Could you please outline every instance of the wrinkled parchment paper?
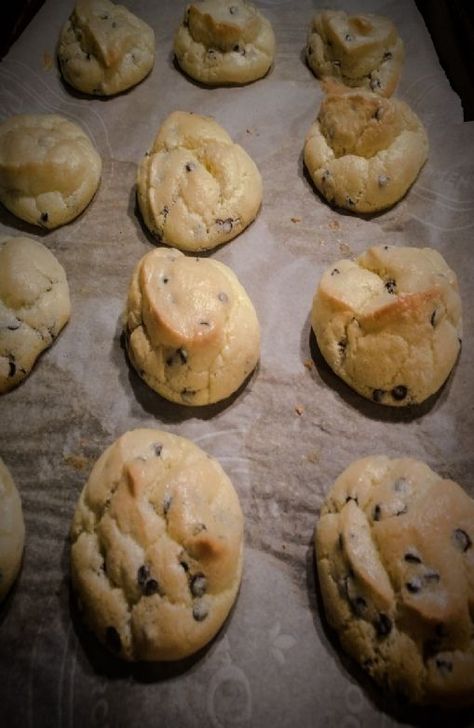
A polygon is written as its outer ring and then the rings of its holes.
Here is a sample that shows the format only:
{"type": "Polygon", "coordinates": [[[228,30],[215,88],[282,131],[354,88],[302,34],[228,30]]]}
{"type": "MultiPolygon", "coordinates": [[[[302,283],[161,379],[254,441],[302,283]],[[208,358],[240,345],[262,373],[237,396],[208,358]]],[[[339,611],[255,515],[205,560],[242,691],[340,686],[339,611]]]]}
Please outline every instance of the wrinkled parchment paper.
{"type": "Polygon", "coordinates": [[[306,31],[316,4],[305,0],[262,0],[257,4],[274,25],[278,46],[275,65],[269,76],[246,87],[207,89],[191,82],[172,64],[172,36],[184,10],[184,2],[137,0],[126,3],[156,31],[157,53],[153,72],[141,85],[118,97],[104,100],[83,97],[62,84],[55,62],[55,43],[73,3],[48,0],[0,66],[1,115],[54,111],[79,122],[91,136],[104,161],[102,184],[90,207],[74,223],[45,234],[0,210],[0,232],[38,238],[52,250],[67,270],[72,299],[72,320],[23,385],[0,399],[0,451],[22,494],[27,531],[23,570],[0,616],[0,720],[4,726],[187,726],[222,728],[340,726],[344,728],[444,723],[437,711],[415,711],[382,696],[356,665],[344,656],[325,622],[315,582],[312,534],[322,500],[336,476],[355,459],[373,453],[415,457],[462,484],[472,494],[474,407],[472,384],[474,293],[472,255],[474,220],[473,124],[463,123],[461,104],[444,75],[423,22],[412,0],[361,0],[357,3],[325,2],[329,6],[381,13],[393,18],[406,45],[406,63],[397,95],[409,102],[427,126],[431,148],[427,164],[407,196],[391,210],[370,219],[337,212],[321,201],[302,169],[303,140],[323,97],[319,84],[303,61],[306,31]],[[210,646],[200,654],[177,665],[126,665],[108,657],[82,624],[70,596],[68,573],[68,528],[77,498],[96,458],[119,434],[139,426],[163,428],[190,438],[220,460],[239,493],[246,521],[246,564],[240,596],[228,622],[210,646]],[[262,327],[261,365],[246,387],[228,402],[199,410],[168,404],[152,392],[128,366],[120,340],[120,319],[131,272],[138,259],[155,245],[137,216],[134,187],[136,166],[165,117],[176,108],[214,116],[256,161],[264,180],[264,204],[256,221],[239,237],[211,254],[233,268],[254,301],[262,327]],[[338,258],[356,255],[372,244],[404,244],[436,247],[458,274],[465,313],[465,339],[456,369],[439,395],[414,411],[382,408],[359,397],[336,378],[319,357],[311,368],[309,311],[315,287],[323,270],[338,258]]]}

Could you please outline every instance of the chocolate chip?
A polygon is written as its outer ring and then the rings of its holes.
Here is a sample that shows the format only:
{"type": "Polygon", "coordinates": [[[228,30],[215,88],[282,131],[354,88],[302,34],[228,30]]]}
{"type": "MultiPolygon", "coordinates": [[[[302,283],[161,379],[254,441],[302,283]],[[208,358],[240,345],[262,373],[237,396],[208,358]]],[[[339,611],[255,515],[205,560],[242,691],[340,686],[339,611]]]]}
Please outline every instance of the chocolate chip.
{"type": "Polygon", "coordinates": [[[338,274],[340,273],[339,269],[335,268],[331,271],[331,276],[336,275],[334,274],[338,274]]]}
{"type": "Polygon", "coordinates": [[[202,320],[200,322],[199,320],[199,325],[206,327],[210,327],[210,323],[208,321],[202,320]]]}
{"type": "Polygon", "coordinates": [[[453,665],[452,662],[443,658],[437,658],[435,661],[436,666],[441,673],[443,674],[447,674],[451,673],[453,669],[453,665]]]}
{"type": "Polygon", "coordinates": [[[147,580],[142,590],[144,595],[146,596],[150,596],[158,592],[159,592],[159,587],[158,583],[154,578],[147,580]]]}
{"type": "Polygon", "coordinates": [[[191,161],[187,163],[186,162],[185,169],[188,173],[189,172],[193,171],[196,167],[195,163],[191,161]]]}
{"type": "Polygon", "coordinates": [[[245,48],[242,47],[238,44],[233,47],[233,51],[239,53],[244,56],[246,55],[246,53],[245,48]]]}
{"type": "Polygon", "coordinates": [[[396,294],[396,281],[393,279],[389,279],[385,282],[384,286],[388,293],[391,294],[396,294]]]}
{"type": "Polygon", "coordinates": [[[91,54],[89,53],[86,54],[86,58],[89,62],[91,58],[91,54]]]}
{"type": "Polygon", "coordinates": [[[411,552],[407,552],[404,557],[405,561],[409,563],[421,564],[422,560],[415,554],[411,552]]]}
{"type": "Polygon", "coordinates": [[[172,496],[169,494],[167,494],[164,499],[163,502],[163,512],[166,516],[171,506],[172,500],[172,496]]]}
{"type": "Polygon", "coordinates": [[[376,632],[379,637],[384,637],[390,634],[392,627],[392,621],[388,616],[383,613],[379,613],[374,623],[374,625],[376,632]]]}
{"type": "Polygon", "coordinates": [[[344,546],[344,538],[342,534],[343,533],[339,534],[338,543],[340,549],[343,550],[344,546]]]}
{"type": "Polygon", "coordinates": [[[309,56],[312,55],[313,51],[312,47],[310,45],[307,50],[307,53],[309,56]]]}
{"type": "Polygon", "coordinates": [[[370,87],[372,91],[381,87],[381,81],[377,78],[371,78],[370,83],[370,87]]]}
{"type": "Polygon", "coordinates": [[[105,20],[107,20],[109,16],[106,14],[103,15],[102,16],[101,14],[100,19],[105,20]]]}
{"type": "Polygon", "coordinates": [[[375,521],[379,521],[381,517],[381,506],[378,504],[377,503],[374,507],[373,512],[373,520],[375,521]]]}
{"type": "Polygon", "coordinates": [[[207,580],[205,576],[201,573],[194,575],[191,579],[190,584],[190,588],[191,592],[194,597],[202,597],[207,589],[207,580]]]}
{"type": "Polygon", "coordinates": [[[344,358],[346,351],[347,345],[348,343],[346,338],[344,338],[338,341],[338,347],[340,354],[341,358],[344,358]]]}
{"type": "Polygon", "coordinates": [[[224,292],[220,292],[218,295],[219,302],[220,301],[224,303],[227,303],[229,299],[228,298],[227,294],[224,292]]]}
{"type": "Polygon", "coordinates": [[[436,326],[436,318],[437,310],[435,309],[432,313],[430,318],[430,322],[433,328],[436,326]]]}
{"type": "Polygon", "coordinates": [[[350,33],[346,33],[345,38],[346,41],[349,42],[353,41],[353,37],[350,33]]]}
{"type": "Polygon", "coordinates": [[[13,325],[8,325],[6,328],[11,331],[17,330],[20,328],[21,324],[20,320],[16,322],[18,323],[13,325]]]}
{"type": "Polygon", "coordinates": [[[206,606],[200,602],[196,602],[193,606],[192,614],[194,619],[199,622],[203,621],[208,615],[208,610],[206,606]]]}
{"type": "Polygon", "coordinates": [[[330,175],[330,171],[326,169],[323,173],[321,178],[322,180],[322,182],[326,182],[330,175]]]}
{"type": "Polygon", "coordinates": [[[231,15],[238,14],[238,7],[234,6],[230,6],[229,8],[229,12],[231,15]]]}
{"type": "Polygon", "coordinates": [[[468,534],[464,530],[457,528],[452,533],[451,539],[455,547],[463,553],[467,551],[472,545],[472,541],[468,534]]]}
{"type": "Polygon", "coordinates": [[[183,571],[188,572],[189,570],[189,566],[184,560],[180,560],[180,566],[185,570],[183,571]]]}
{"type": "Polygon", "coordinates": [[[233,227],[233,220],[232,218],[228,218],[226,219],[216,219],[216,224],[220,226],[223,229],[224,233],[228,233],[232,231],[233,227]]]}
{"type": "Polygon", "coordinates": [[[15,361],[11,358],[9,360],[9,370],[8,377],[12,377],[15,376],[17,369],[15,361]]]}
{"type": "Polygon", "coordinates": [[[214,49],[210,48],[207,51],[207,53],[209,56],[214,58],[216,55],[216,51],[214,49]]]}
{"type": "Polygon", "coordinates": [[[390,60],[392,57],[392,53],[389,51],[388,51],[384,53],[383,60],[390,60]]]}
{"type": "Polygon", "coordinates": [[[380,403],[382,400],[385,394],[385,390],[379,389],[374,389],[372,393],[372,398],[376,403],[380,403]]]}
{"type": "Polygon", "coordinates": [[[43,212],[41,215],[40,220],[43,222],[48,222],[49,217],[48,212],[43,212]]]}
{"type": "Polygon", "coordinates": [[[417,593],[422,589],[422,584],[420,579],[416,577],[405,584],[406,589],[412,594],[417,593]]]}
{"type": "Polygon", "coordinates": [[[348,503],[350,501],[354,501],[358,506],[358,500],[357,496],[353,497],[354,496],[347,496],[345,502],[348,503]]]}
{"type": "Polygon", "coordinates": [[[407,387],[403,385],[399,385],[395,387],[391,390],[391,392],[392,396],[395,400],[400,401],[406,398],[408,391],[407,387]]]}
{"type": "Polygon", "coordinates": [[[346,201],[349,206],[353,206],[355,205],[355,201],[349,196],[347,196],[346,199],[346,201]]]}
{"type": "Polygon", "coordinates": [[[155,455],[159,457],[161,455],[163,448],[162,444],[158,443],[154,443],[153,446],[153,448],[155,455]]]}
{"type": "Polygon", "coordinates": [[[380,175],[378,178],[378,183],[379,187],[383,188],[384,187],[387,185],[390,179],[390,177],[386,175],[380,175]]]}
{"type": "Polygon", "coordinates": [[[167,277],[165,277],[161,280],[163,280],[163,284],[167,284],[169,282],[169,278],[167,277]]]}
{"type": "Polygon", "coordinates": [[[149,577],[150,573],[149,567],[145,565],[141,565],[143,566],[140,566],[137,572],[137,581],[139,586],[143,589],[149,577]]]}
{"type": "Polygon", "coordinates": [[[106,644],[112,652],[118,653],[121,651],[122,645],[119,633],[112,625],[106,628],[105,639],[106,644]]]}

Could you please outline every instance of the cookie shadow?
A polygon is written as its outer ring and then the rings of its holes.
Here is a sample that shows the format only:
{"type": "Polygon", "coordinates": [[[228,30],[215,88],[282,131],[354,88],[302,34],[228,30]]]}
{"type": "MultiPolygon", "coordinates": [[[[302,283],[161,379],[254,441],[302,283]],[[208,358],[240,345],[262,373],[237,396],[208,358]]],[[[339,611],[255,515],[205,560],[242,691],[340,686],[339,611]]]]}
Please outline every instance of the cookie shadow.
{"type": "MultiPolygon", "coordinates": [[[[49,233],[53,233],[57,228],[53,229],[49,229],[29,223],[16,216],[7,209],[7,208],[0,204],[0,224],[4,225],[9,228],[13,228],[17,232],[29,236],[40,237],[45,238],[49,233]]],[[[3,234],[6,236],[9,234],[5,231],[3,234]]]]}
{"type": "Polygon", "coordinates": [[[241,82],[221,82],[217,84],[206,84],[191,77],[180,65],[173,50],[172,49],[168,55],[168,67],[177,71],[189,82],[196,87],[208,91],[214,91],[220,88],[239,88],[251,85],[268,77],[273,73],[275,63],[273,63],[264,75],[251,81],[241,82]]]}
{"type": "Polygon", "coordinates": [[[120,367],[120,377],[123,387],[132,389],[136,401],[145,412],[164,423],[171,424],[178,424],[194,418],[205,421],[212,419],[250,395],[259,370],[259,364],[246,378],[237,390],[225,399],[213,404],[194,406],[183,405],[169,401],[153,390],[137,373],[129,357],[126,342],[126,333],[122,331],[121,323],[119,318],[116,337],[128,367],[120,367]]]}
{"type": "Polygon", "coordinates": [[[83,92],[77,89],[68,82],[64,77],[62,73],[61,68],[56,55],[56,67],[59,81],[64,91],[75,100],[82,101],[89,103],[96,100],[102,103],[120,97],[129,95],[137,87],[144,83],[150,76],[153,70],[153,66],[143,79],[127,88],[114,94],[96,94],[83,92]]]}
{"type": "Polygon", "coordinates": [[[384,422],[411,422],[424,416],[433,410],[435,406],[442,404],[448,397],[452,379],[459,357],[450,375],[441,388],[422,403],[398,407],[377,404],[360,395],[336,375],[324,358],[320,350],[313,330],[311,326],[311,314],[308,314],[302,331],[300,353],[302,362],[312,361],[313,365],[310,370],[311,377],[317,385],[321,387],[321,382],[337,393],[340,398],[351,407],[357,410],[366,417],[373,420],[384,422]]]}
{"type": "Polygon", "coordinates": [[[409,703],[405,696],[386,692],[369,676],[355,660],[345,653],[340,643],[336,632],[330,625],[327,619],[317,571],[316,557],[313,540],[311,540],[306,553],[306,576],[308,603],[311,613],[315,630],[321,643],[325,647],[339,667],[342,673],[346,674],[361,687],[367,697],[377,710],[387,715],[401,724],[415,726],[419,728],[446,728],[446,726],[456,726],[456,728],[469,728],[472,724],[472,712],[469,708],[453,709],[437,706],[417,706],[409,703]]]}

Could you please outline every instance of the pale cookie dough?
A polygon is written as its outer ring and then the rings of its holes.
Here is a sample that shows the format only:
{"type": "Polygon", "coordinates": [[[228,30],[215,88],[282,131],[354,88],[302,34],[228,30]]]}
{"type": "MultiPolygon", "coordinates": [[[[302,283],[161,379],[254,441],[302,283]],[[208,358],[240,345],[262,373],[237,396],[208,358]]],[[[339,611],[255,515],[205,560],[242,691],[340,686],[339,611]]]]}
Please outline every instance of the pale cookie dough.
{"type": "Polygon", "coordinates": [[[89,204],[99,185],[101,173],[101,159],[88,137],[79,126],[58,115],[52,114],[25,115],[12,116],[0,125],[0,200],[11,213],[28,222],[49,229],[58,227],[76,218],[89,204]]]}
{"type": "Polygon", "coordinates": [[[407,697],[413,702],[460,706],[474,703],[474,502],[454,481],[442,479],[423,463],[409,458],[391,460],[384,456],[372,456],[355,462],[341,474],[331,488],[322,507],[315,533],[315,545],[319,579],[327,619],[336,630],[343,648],[384,688],[407,697]]]}
{"type": "Polygon", "coordinates": [[[160,128],[152,147],[140,163],[137,178],[137,194],[139,206],[146,226],[166,244],[188,251],[200,251],[212,248],[237,236],[254,220],[261,205],[262,197],[262,180],[256,165],[241,146],[233,143],[226,131],[211,118],[191,113],[176,111],[167,118],[160,128]]]}
{"type": "Polygon", "coordinates": [[[140,261],[133,274],[128,296],[125,332],[129,357],[136,370],[148,385],[168,400],[187,405],[204,405],[220,401],[235,392],[257,365],[260,345],[260,330],[255,310],[246,292],[233,272],[225,265],[212,259],[187,257],[178,251],[161,248],[151,251],[140,261]]]}
{"type": "Polygon", "coordinates": [[[117,656],[127,660],[167,661],[181,659],[197,651],[212,639],[221,627],[235,600],[241,579],[243,555],[243,518],[238,497],[229,479],[219,464],[189,440],[157,430],[139,429],[125,434],[106,450],[96,463],[79,499],[72,525],[71,577],[87,623],[101,641],[117,656]]]}
{"type": "Polygon", "coordinates": [[[271,24],[252,4],[243,0],[204,0],[190,4],[187,8],[182,23],[179,27],[174,40],[174,50],[178,64],[190,77],[207,85],[246,84],[262,77],[267,73],[273,62],[275,51],[275,39],[271,24]]]}
{"type": "Polygon", "coordinates": [[[378,15],[368,14],[349,16],[343,11],[324,10],[316,14],[312,20],[307,40],[306,53],[307,61],[314,74],[320,78],[333,78],[350,87],[361,87],[386,97],[391,96],[397,85],[404,59],[404,46],[393,23],[388,19],[378,15]]]}
{"type": "Polygon", "coordinates": [[[65,271],[52,253],[41,243],[25,237],[9,238],[0,236],[0,393],[6,392],[16,386],[28,375],[40,353],[50,346],[70,317],[70,304],[69,291],[65,271]]]}
{"type": "Polygon", "coordinates": [[[416,114],[403,102],[396,99],[385,99],[372,93],[363,91],[340,94],[330,94],[322,101],[318,117],[310,129],[305,141],[304,152],[304,162],[317,189],[332,204],[355,212],[373,213],[393,205],[401,199],[415,180],[427,158],[429,145],[425,129],[416,114]]]}
{"type": "Polygon", "coordinates": [[[25,529],[20,495],[9,471],[0,457],[0,601],[4,599],[17,576],[20,569],[24,545],[25,529]]]}
{"type": "Polygon", "coordinates": [[[58,56],[61,72],[64,78],[70,85],[84,93],[96,95],[111,95],[119,93],[137,84],[145,78],[153,67],[155,52],[155,39],[153,29],[121,5],[117,5],[107,0],[78,0],[72,13],[62,30],[58,47],[58,56]]]}
{"type": "Polygon", "coordinates": [[[311,321],[321,353],[335,373],[364,397],[384,405],[401,406],[421,403],[440,388],[453,368],[460,349],[462,333],[462,311],[456,276],[439,253],[429,248],[394,247],[386,245],[370,248],[355,261],[339,260],[325,272],[320,282],[313,301],[311,321]]]}

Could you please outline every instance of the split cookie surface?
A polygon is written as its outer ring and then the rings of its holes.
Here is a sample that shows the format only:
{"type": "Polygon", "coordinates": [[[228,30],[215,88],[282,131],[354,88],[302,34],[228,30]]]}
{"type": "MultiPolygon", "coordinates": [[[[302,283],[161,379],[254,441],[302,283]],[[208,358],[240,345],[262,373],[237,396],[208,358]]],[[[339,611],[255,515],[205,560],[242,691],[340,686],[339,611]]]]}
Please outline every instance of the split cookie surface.
{"type": "Polygon", "coordinates": [[[128,295],[126,318],[126,338],[129,357],[136,370],[149,386],[168,400],[187,405],[205,405],[222,400],[236,391],[255,367],[259,359],[260,331],[255,310],[246,292],[230,268],[212,259],[187,257],[178,251],[161,248],[150,252],[138,264],[133,274],[128,295]]]}
{"type": "Polygon", "coordinates": [[[78,0],[72,13],[62,30],[58,46],[58,56],[61,72],[64,78],[71,86],[84,93],[96,95],[111,95],[119,93],[137,84],[145,78],[152,69],[155,55],[155,37],[152,28],[121,5],[117,5],[107,0],[78,0]]]}
{"type": "Polygon", "coordinates": [[[324,272],[314,297],[311,321],[321,353],[335,373],[364,397],[381,404],[399,406],[421,403],[440,388],[451,372],[459,353],[462,334],[462,311],[456,276],[439,253],[433,249],[387,246],[377,246],[369,249],[355,261],[341,259],[324,272]]]}
{"type": "Polygon", "coordinates": [[[19,384],[29,373],[41,352],[50,346],[70,317],[70,301],[68,285],[64,269],[55,257],[43,244],[25,237],[7,238],[0,237],[0,393],[8,391],[19,384]]]}
{"type": "Polygon", "coordinates": [[[326,615],[330,624],[336,629],[342,646],[380,685],[397,694],[402,693],[414,702],[461,706],[474,702],[474,628],[472,607],[474,602],[474,502],[455,482],[441,478],[422,462],[407,458],[392,460],[384,456],[373,456],[354,462],[340,475],[327,494],[315,532],[315,544],[319,579],[326,615]]]}
{"type": "Polygon", "coordinates": [[[140,163],[137,176],[137,194],[139,206],[146,226],[166,244],[188,251],[200,251],[212,248],[234,238],[248,226],[256,216],[262,202],[262,180],[256,165],[241,146],[234,143],[226,131],[213,118],[176,110],[163,122],[151,148],[140,163]]]}
{"type": "Polygon", "coordinates": [[[306,46],[306,56],[309,66],[318,78],[334,78],[349,87],[364,88],[386,97],[391,96],[397,86],[404,58],[404,46],[393,23],[387,18],[372,14],[349,15],[343,11],[322,10],[315,15],[311,23],[306,46]]]}
{"type": "Polygon", "coordinates": [[[380,211],[393,205],[401,199],[415,180],[427,158],[429,145],[425,129],[416,114],[403,102],[396,99],[385,99],[372,93],[359,91],[340,94],[330,94],[323,99],[318,116],[307,135],[304,148],[304,162],[317,189],[330,203],[354,212],[368,213],[380,211]]]}
{"type": "Polygon", "coordinates": [[[158,430],[140,429],[126,433],[110,446],[97,461],[79,499],[72,523],[71,576],[87,623],[101,641],[116,655],[127,660],[178,660],[196,652],[214,637],[226,618],[235,600],[241,579],[243,551],[243,518],[238,497],[230,481],[218,463],[190,441],[158,430]]]}
{"type": "Polygon", "coordinates": [[[85,132],[76,124],[56,114],[25,114],[11,117],[0,125],[0,200],[10,212],[29,223],[50,229],[58,227],[76,218],[89,204],[99,185],[102,165],[101,159],[85,132]]]}
{"type": "Polygon", "coordinates": [[[177,62],[190,77],[207,85],[236,84],[245,84],[260,78],[266,74],[273,62],[275,50],[275,40],[271,24],[257,9],[254,5],[244,0],[204,0],[190,4],[187,8],[182,23],[179,27],[174,40],[174,48],[177,62]]]}

